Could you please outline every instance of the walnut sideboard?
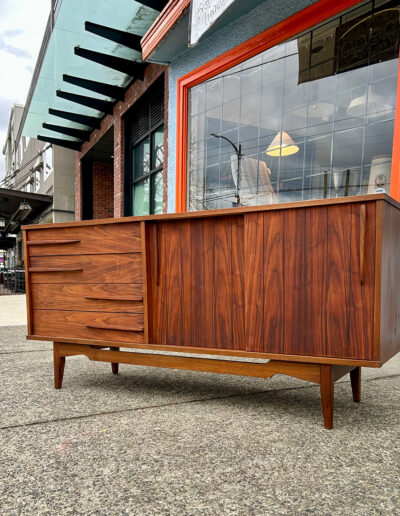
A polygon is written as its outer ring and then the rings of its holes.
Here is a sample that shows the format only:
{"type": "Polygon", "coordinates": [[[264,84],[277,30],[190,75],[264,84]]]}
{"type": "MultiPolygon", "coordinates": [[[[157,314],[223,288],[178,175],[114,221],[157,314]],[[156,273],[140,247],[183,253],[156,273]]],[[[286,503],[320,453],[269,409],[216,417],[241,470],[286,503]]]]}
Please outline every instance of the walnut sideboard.
{"type": "Polygon", "coordinates": [[[224,210],[29,226],[23,227],[24,235],[28,314],[28,339],[54,341],[55,388],[61,388],[66,356],[85,355],[91,360],[111,362],[113,373],[117,373],[119,363],[269,378],[275,374],[285,374],[320,384],[325,428],[332,428],[334,382],[349,372],[354,401],[360,401],[361,367],[379,367],[400,350],[400,205],[384,194],[363,196],[224,210]],[[265,362],[249,360],[261,357],[265,362]]]}

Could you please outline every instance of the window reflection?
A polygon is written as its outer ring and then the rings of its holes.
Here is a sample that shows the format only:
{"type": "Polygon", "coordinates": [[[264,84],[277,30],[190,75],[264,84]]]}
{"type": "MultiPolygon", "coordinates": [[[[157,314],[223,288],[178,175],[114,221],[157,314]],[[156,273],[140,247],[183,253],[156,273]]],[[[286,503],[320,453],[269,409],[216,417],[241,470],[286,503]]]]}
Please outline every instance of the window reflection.
{"type": "Polygon", "coordinates": [[[132,193],[132,211],[133,215],[140,215],[157,214],[162,213],[163,205],[163,176],[162,169],[164,158],[164,127],[162,125],[155,129],[149,131],[151,133],[132,149],[133,176],[132,193]]]}
{"type": "Polygon", "coordinates": [[[381,2],[369,2],[291,41],[281,44],[190,90],[189,101],[189,137],[188,162],[189,210],[224,208],[235,206],[239,188],[241,206],[370,193],[389,190],[398,68],[399,2],[381,2]],[[233,146],[241,146],[243,155],[238,179],[238,161],[233,146]],[[271,152],[271,145],[278,138],[278,151],[271,152]],[[232,144],[221,138],[215,138],[212,133],[230,139],[232,144]]]}

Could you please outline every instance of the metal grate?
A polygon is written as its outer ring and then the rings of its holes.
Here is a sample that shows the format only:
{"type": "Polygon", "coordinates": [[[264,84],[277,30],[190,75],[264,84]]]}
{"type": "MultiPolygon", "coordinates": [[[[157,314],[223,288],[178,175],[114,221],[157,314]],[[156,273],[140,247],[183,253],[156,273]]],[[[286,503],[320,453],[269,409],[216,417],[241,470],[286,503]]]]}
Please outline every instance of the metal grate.
{"type": "Polygon", "coordinates": [[[10,271],[4,271],[0,272],[0,295],[8,295],[21,294],[25,293],[25,270],[12,270],[10,271]]]}

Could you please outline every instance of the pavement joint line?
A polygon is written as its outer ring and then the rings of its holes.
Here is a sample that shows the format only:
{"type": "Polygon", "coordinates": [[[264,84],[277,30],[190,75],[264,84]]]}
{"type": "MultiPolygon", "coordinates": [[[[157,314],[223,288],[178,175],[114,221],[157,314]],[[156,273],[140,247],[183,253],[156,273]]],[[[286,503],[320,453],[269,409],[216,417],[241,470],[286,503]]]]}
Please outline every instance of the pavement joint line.
{"type": "MultiPolygon", "coordinates": [[[[39,425],[89,418],[94,417],[99,417],[105,415],[112,415],[144,410],[160,408],[179,405],[184,405],[194,403],[200,403],[217,400],[239,398],[247,396],[284,391],[303,390],[318,387],[318,384],[311,383],[313,384],[295,387],[287,387],[269,390],[255,391],[247,393],[238,394],[223,396],[189,400],[180,402],[174,402],[162,404],[130,408],[113,411],[88,414],[50,420],[36,421],[23,424],[0,427],[0,430],[14,429],[39,425]]],[[[388,376],[363,380],[366,381],[370,381],[389,378],[399,377],[400,375],[392,375],[388,376]]],[[[342,384],[346,381],[338,381],[337,384],[342,384]]]]}
{"type": "Polygon", "coordinates": [[[11,351],[0,352],[0,355],[8,355],[15,354],[28,353],[41,352],[48,351],[52,352],[52,349],[50,348],[46,349],[30,350],[11,351]]]}
{"type": "Polygon", "coordinates": [[[200,403],[217,400],[237,398],[254,395],[284,391],[300,390],[312,388],[318,386],[315,384],[302,386],[259,391],[223,396],[189,400],[180,402],[173,402],[169,403],[130,408],[113,411],[88,414],[79,415],[70,417],[38,421],[22,424],[12,425],[0,427],[0,430],[14,429],[46,424],[82,419],[107,415],[123,414],[124,413],[144,410],[162,408],[171,406],[184,405],[194,403],[200,403]]]}
{"type": "Polygon", "coordinates": [[[364,379],[363,381],[368,381],[366,382],[373,381],[384,379],[390,379],[398,377],[400,377],[400,374],[392,374],[394,375],[389,375],[381,376],[373,378],[364,379]]]}
{"type": "MultiPolygon", "coordinates": [[[[301,390],[314,388],[319,385],[313,383],[308,385],[293,387],[287,387],[269,390],[256,391],[219,397],[215,397],[196,399],[179,402],[175,402],[155,405],[151,405],[140,407],[129,408],[113,411],[79,415],[70,417],[37,421],[15,425],[0,427],[0,430],[4,430],[22,428],[32,426],[82,419],[107,415],[121,414],[129,412],[151,409],[167,407],[175,405],[182,405],[194,403],[200,403],[217,400],[237,398],[248,396],[284,391],[301,390]]],[[[366,382],[395,378],[400,377],[400,374],[394,374],[373,378],[369,378],[362,380],[366,382]]],[[[41,351],[42,352],[52,350],[47,349],[45,350],[32,350],[0,353],[0,354],[12,354],[41,351]]],[[[336,383],[340,384],[346,383],[345,379],[341,379],[336,383]]]]}

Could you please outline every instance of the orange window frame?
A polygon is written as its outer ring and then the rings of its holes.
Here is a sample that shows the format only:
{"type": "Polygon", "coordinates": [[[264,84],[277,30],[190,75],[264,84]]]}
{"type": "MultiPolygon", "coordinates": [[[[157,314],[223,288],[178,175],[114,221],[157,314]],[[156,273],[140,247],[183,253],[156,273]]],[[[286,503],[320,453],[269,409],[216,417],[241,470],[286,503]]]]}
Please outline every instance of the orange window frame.
{"type": "MultiPolygon", "coordinates": [[[[176,146],[176,212],[186,212],[187,185],[188,115],[188,93],[190,88],[213,77],[262,52],[299,34],[353,6],[361,2],[358,0],[319,0],[314,4],[293,15],[252,38],[228,51],[178,79],[177,84],[177,123],[176,146]]],[[[400,202],[400,59],[397,87],[396,106],[392,158],[390,196],[400,202]]]]}

